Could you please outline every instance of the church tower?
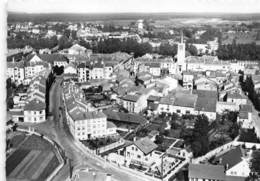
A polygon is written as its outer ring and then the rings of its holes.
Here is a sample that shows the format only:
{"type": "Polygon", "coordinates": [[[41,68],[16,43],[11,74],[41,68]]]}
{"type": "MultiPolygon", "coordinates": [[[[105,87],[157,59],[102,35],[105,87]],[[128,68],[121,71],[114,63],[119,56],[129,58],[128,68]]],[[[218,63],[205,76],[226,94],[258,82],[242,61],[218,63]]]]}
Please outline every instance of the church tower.
{"type": "Polygon", "coordinates": [[[181,41],[182,42],[178,43],[177,56],[177,73],[178,73],[182,74],[181,73],[186,70],[185,57],[185,43],[183,41],[183,34],[181,31],[181,41]]]}

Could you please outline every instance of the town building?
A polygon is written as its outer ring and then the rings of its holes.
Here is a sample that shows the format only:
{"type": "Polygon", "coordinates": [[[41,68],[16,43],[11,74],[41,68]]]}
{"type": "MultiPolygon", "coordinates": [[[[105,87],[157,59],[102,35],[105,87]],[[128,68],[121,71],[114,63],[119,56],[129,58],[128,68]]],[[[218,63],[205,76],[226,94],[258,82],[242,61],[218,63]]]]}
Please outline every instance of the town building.
{"type": "Polygon", "coordinates": [[[12,61],[14,62],[7,62],[7,77],[11,78],[12,82],[15,82],[17,84],[21,84],[24,82],[25,76],[25,74],[24,70],[25,72],[24,66],[25,68],[24,61],[16,62],[12,61]]]}
{"type": "Polygon", "coordinates": [[[188,171],[188,175],[189,181],[205,181],[203,180],[212,181],[225,181],[225,173],[224,166],[220,165],[215,165],[197,164],[189,164],[188,171]]]}

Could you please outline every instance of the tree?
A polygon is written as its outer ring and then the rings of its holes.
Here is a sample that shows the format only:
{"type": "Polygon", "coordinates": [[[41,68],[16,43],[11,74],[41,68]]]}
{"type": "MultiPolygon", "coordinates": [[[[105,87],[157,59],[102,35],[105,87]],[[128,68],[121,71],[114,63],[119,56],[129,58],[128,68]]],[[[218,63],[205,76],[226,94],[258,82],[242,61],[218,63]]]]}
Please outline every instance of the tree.
{"type": "Polygon", "coordinates": [[[176,44],[172,45],[171,45],[168,43],[163,43],[165,44],[161,44],[159,48],[159,54],[164,55],[171,56],[175,56],[177,53],[177,46],[176,44]]]}
{"type": "Polygon", "coordinates": [[[208,118],[204,115],[198,115],[195,123],[192,140],[192,144],[191,144],[193,152],[194,152],[194,156],[200,156],[208,152],[209,148],[209,142],[208,138],[209,126],[208,118]]]}
{"type": "Polygon", "coordinates": [[[191,44],[187,44],[186,46],[186,50],[193,56],[197,56],[198,54],[197,48],[191,44]]]}
{"type": "Polygon", "coordinates": [[[257,173],[259,176],[260,174],[260,163],[259,165],[260,161],[260,151],[258,150],[256,151],[254,151],[252,155],[252,159],[249,161],[251,162],[250,167],[251,171],[257,173]]]}

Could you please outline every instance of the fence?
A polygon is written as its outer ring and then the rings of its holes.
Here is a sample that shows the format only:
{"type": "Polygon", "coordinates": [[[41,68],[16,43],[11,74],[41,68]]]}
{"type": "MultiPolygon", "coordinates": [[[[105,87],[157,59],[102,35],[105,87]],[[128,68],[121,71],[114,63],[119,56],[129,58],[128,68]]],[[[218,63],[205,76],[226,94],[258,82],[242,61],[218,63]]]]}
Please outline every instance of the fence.
{"type": "Polygon", "coordinates": [[[125,143],[124,139],[120,139],[119,141],[112,143],[108,145],[104,146],[100,148],[98,148],[98,153],[101,154],[105,152],[113,149],[125,144],[125,143]]]}

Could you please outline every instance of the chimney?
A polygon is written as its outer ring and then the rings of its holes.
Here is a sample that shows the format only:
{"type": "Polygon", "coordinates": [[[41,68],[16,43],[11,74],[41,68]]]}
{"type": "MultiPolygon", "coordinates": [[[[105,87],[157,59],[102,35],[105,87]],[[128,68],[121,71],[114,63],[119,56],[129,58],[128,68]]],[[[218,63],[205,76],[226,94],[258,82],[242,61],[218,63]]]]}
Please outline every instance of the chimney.
{"type": "Polygon", "coordinates": [[[137,137],[135,136],[133,139],[133,141],[137,141],[137,137]]]}
{"type": "Polygon", "coordinates": [[[106,180],[104,181],[111,181],[111,174],[107,174],[106,176],[106,180]]]}

